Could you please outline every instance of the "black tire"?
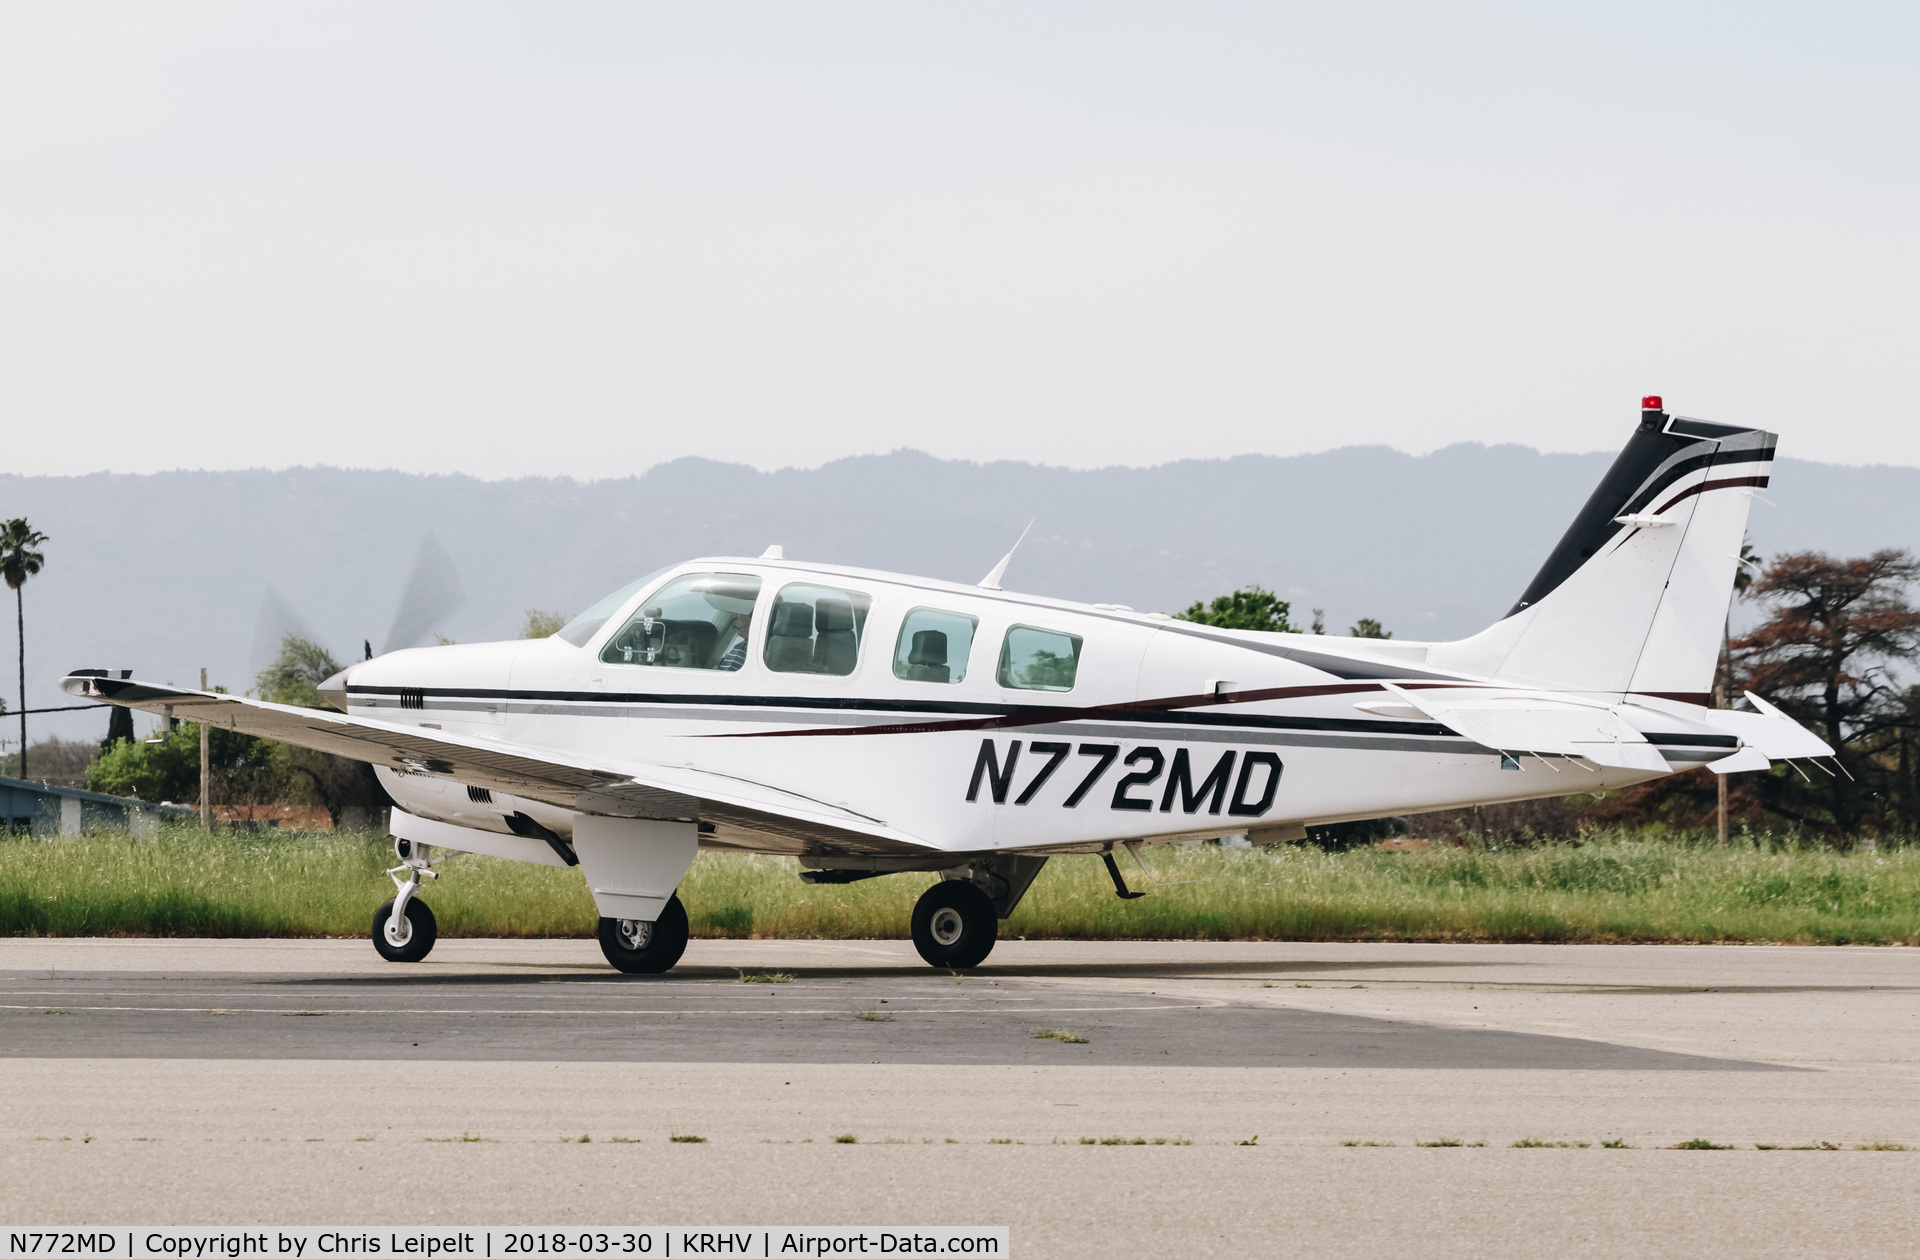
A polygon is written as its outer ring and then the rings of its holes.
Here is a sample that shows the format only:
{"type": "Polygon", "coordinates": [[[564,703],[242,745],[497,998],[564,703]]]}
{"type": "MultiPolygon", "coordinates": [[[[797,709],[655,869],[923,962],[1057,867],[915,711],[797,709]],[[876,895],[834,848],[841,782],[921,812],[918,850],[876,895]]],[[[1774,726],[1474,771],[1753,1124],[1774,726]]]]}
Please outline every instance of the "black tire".
{"type": "Polygon", "coordinates": [[[928,889],[917,902],[912,918],[912,938],[918,952],[929,965],[946,970],[976,967],[987,957],[996,942],[998,920],[991,900],[974,883],[962,880],[944,880],[928,889]]]}
{"type": "Polygon", "coordinates": [[[669,899],[658,920],[649,925],[637,920],[620,920],[602,917],[599,921],[598,937],[603,954],[613,967],[627,974],[661,974],[669,970],[680,960],[689,940],[689,926],[686,912],[677,894],[669,899]]]}
{"type": "Polygon", "coordinates": [[[407,903],[406,918],[411,932],[404,944],[396,946],[389,941],[385,930],[396,900],[391,897],[380,905],[373,916],[371,938],[378,953],[389,962],[419,962],[427,956],[437,940],[437,925],[431,907],[415,896],[407,903]]]}

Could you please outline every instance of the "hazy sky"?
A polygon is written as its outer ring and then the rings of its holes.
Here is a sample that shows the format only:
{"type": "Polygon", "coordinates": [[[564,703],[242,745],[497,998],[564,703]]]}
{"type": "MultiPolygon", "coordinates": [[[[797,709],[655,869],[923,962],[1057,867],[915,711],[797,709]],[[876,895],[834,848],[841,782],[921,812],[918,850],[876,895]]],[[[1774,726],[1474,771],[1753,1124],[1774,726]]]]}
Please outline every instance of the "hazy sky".
{"type": "Polygon", "coordinates": [[[433,4],[5,4],[0,25],[0,468],[34,473],[326,463],[482,474],[623,475],[689,453],[777,468],[910,445],[942,456],[1095,465],[1380,443],[1416,452],[1467,439],[1581,451],[1617,447],[1650,390],[1684,413],[1777,427],[1786,454],[1831,461],[1920,464],[1920,11],[1909,5],[1076,3],[433,4]]]}

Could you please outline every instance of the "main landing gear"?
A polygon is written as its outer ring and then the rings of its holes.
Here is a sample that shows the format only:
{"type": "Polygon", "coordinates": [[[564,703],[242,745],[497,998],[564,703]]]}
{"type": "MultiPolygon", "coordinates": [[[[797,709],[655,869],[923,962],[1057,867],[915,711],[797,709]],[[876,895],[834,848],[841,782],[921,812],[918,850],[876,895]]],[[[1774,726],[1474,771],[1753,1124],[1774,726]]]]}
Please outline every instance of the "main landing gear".
{"type": "Polygon", "coordinates": [[[916,949],[926,962],[938,968],[971,968],[983,962],[996,943],[998,919],[993,902],[982,889],[969,880],[945,879],[929,888],[918,900],[911,919],[911,933],[916,949]]]}
{"type": "Polygon", "coordinates": [[[661,974],[673,967],[683,954],[689,939],[689,922],[683,905],[676,894],[671,897],[655,922],[629,919],[599,918],[598,936],[603,955],[617,969],[628,974],[661,974]]]}
{"type": "Polygon", "coordinates": [[[964,865],[950,866],[921,858],[809,856],[800,875],[806,884],[839,885],[895,873],[937,871],[943,877],[920,896],[911,917],[911,937],[918,953],[930,965],[947,971],[976,967],[986,959],[996,943],[999,920],[1010,916],[1047,861],[1048,857],[1003,854],[972,857],[964,865]]]}
{"type": "Polygon", "coordinates": [[[438,879],[438,874],[429,869],[431,848],[405,839],[396,839],[394,848],[402,864],[387,871],[397,887],[397,895],[382,903],[373,916],[371,938],[378,953],[389,962],[419,962],[427,956],[437,939],[437,925],[430,907],[416,897],[421,878],[438,879]],[[400,877],[400,871],[409,872],[405,880],[400,877]]]}

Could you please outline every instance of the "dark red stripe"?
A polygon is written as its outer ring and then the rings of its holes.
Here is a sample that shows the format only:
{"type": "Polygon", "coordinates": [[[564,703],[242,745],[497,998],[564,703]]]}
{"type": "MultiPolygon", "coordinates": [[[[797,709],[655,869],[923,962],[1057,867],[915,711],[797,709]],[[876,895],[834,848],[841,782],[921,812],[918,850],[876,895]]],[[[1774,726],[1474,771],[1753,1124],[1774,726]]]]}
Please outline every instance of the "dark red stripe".
{"type": "MultiPolygon", "coordinates": [[[[1170,711],[1300,698],[1387,690],[1382,683],[1368,682],[1254,689],[1219,695],[1203,694],[1094,706],[1068,707],[985,718],[833,728],[814,728],[760,732],[718,733],[700,738],[747,738],[927,733],[1005,729],[1106,717],[1135,717],[1170,711]]],[[[1485,685],[1468,683],[1414,683],[1401,686],[1426,688],[1485,685]]]]}
{"type": "Polygon", "coordinates": [[[1710,692],[1694,693],[1668,692],[1630,692],[1629,695],[1644,696],[1699,706],[1705,708],[1712,707],[1712,696],[1710,692]]]}
{"type": "Polygon", "coordinates": [[[1749,487],[1766,488],[1769,483],[1769,477],[1765,476],[1703,481],[1676,495],[1656,511],[1655,515],[1663,514],[1671,507],[1689,497],[1711,490],[1726,488],[1749,487]]]}

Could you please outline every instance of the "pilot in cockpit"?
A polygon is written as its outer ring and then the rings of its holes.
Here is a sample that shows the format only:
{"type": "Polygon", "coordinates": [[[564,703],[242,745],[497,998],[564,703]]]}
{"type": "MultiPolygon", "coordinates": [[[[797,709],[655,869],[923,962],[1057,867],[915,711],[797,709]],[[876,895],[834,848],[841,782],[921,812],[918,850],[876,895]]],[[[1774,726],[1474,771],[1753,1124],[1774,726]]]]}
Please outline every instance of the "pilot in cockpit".
{"type": "Polygon", "coordinates": [[[751,624],[751,614],[735,614],[728,626],[721,630],[722,642],[731,636],[731,642],[722,654],[716,666],[719,671],[740,671],[746,659],[748,636],[751,624]]]}

